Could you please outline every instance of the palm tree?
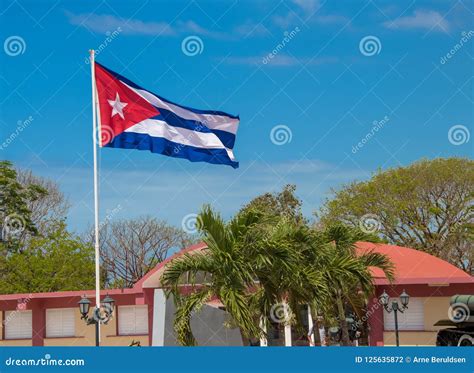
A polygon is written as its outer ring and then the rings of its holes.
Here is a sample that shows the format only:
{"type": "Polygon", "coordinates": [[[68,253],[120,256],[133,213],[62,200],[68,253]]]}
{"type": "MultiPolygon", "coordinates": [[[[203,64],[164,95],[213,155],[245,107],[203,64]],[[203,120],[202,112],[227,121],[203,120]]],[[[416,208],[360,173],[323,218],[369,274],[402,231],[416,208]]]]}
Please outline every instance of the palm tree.
{"type": "Polygon", "coordinates": [[[303,225],[293,224],[284,217],[269,217],[251,209],[240,213],[227,223],[215,212],[209,206],[205,206],[198,217],[200,231],[207,248],[203,252],[183,255],[168,264],[161,281],[168,294],[173,294],[177,305],[174,326],[179,343],[193,346],[196,342],[193,336],[190,324],[191,314],[212,298],[219,299],[236,324],[240,329],[244,338],[261,338],[265,333],[260,324],[262,317],[266,320],[264,325],[276,320],[271,320],[271,308],[281,303],[289,304],[292,310],[300,304],[306,304],[308,299],[323,299],[322,293],[327,290],[317,269],[309,266],[302,266],[302,248],[309,243],[309,229],[303,225]],[[183,296],[180,290],[184,275],[193,288],[190,294],[183,296]],[[196,283],[198,274],[200,284],[196,283]]]}
{"type": "Polygon", "coordinates": [[[342,333],[342,345],[350,345],[349,331],[346,319],[346,305],[350,306],[357,313],[366,300],[374,293],[374,279],[369,268],[374,267],[381,269],[390,282],[394,277],[394,265],[386,255],[371,251],[360,253],[356,253],[356,242],[373,238],[358,230],[341,225],[334,225],[325,229],[320,236],[321,250],[318,258],[326,282],[331,289],[330,302],[336,306],[336,314],[339,321],[342,333]]]}
{"type": "MultiPolygon", "coordinates": [[[[248,301],[249,295],[254,284],[254,276],[250,260],[246,256],[249,250],[243,251],[242,247],[252,247],[252,243],[258,240],[259,230],[255,228],[260,222],[261,216],[252,210],[245,214],[240,214],[226,224],[219,214],[215,212],[208,206],[204,206],[198,217],[199,227],[203,240],[208,247],[202,252],[193,254],[189,253],[177,258],[168,264],[161,281],[168,295],[173,294],[177,307],[174,324],[178,342],[183,345],[195,345],[196,341],[192,333],[190,322],[192,313],[197,310],[208,301],[214,298],[218,298],[239,328],[244,336],[249,337],[260,336],[261,331],[256,324],[248,301]],[[191,293],[185,296],[181,295],[180,287],[185,276],[192,287],[191,293]],[[199,283],[195,282],[199,274],[199,283]]],[[[256,254],[261,262],[268,260],[264,255],[260,256],[256,254]]]]}
{"type": "Polygon", "coordinates": [[[265,326],[275,322],[279,323],[292,324],[298,328],[302,327],[299,310],[300,306],[318,304],[329,296],[329,289],[318,266],[310,265],[305,256],[305,252],[314,245],[313,241],[314,235],[306,225],[297,223],[288,219],[281,217],[277,224],[265,233],[262,240],[255,242],[252,248],[246,247],[245,251],[254,250],[253,254],[248,252],[248,257],[257,258],[264,253],[265,260],[253,260],[253,267],[254,276],[259,285],[256,291],[251,294],[251,304],[256,313],[262,320],[265,326]],[[280,314],[275,314],[274,310],[280,308],[280,314]]]}
{"type": "Polygon", "coordinates": [[[252,209],[238,214],[227,223],[209,207],[205,205],[198,218],[200,231],[207,248],[201,252],[182,255],[168,264],[161,281],[168,295],[173,294],[177,307],[174,324],[178,342],[184,345],[196,344],[190,325],[191,315],[211,299],[219,299],[245,338],[258,338],[266,335],[261,327],[278,320],[271,319],[271,308],[279,304],[288,305],[290,313],[295,318],[279,321],[301,326],[298,309],[302,305],[310,305],[312,309],[324,309],[328,303],[336,304],[342,331],[344,344],[349,344],[348,328],[345,319],[345,303],[357,304],[353,294],[360,290],[365,298],[373,289],[373,282],[369,267],[380,267],[390,280],[394,274],[389,259],[381,254],[370,252],[358,256],[355,251],[355,242],[366,237],[356,231],[342,226],[331,227],[321,233],[310,229],[304,224],[292,221],[284,217],[269,217],[252,209]],[[180,288],[185,276],[192,289],[190,293],[183,295],[180,288]]]}

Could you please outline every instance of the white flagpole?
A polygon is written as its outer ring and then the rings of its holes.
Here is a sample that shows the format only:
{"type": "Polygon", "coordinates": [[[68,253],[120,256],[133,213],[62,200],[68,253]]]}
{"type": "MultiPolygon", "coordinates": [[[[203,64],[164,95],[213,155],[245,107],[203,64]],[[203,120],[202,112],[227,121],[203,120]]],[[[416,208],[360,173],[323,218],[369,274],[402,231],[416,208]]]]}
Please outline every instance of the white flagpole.
{"type": "MultiPolygon", "coordinates": [[[[99,254],[100,256],[99,247],[99,210],[98,187],[98,177],[97,154],[97,137],[100,135],[97,131],[97,120],[96,107],[97,103],[95,75],[95,51],[91,48],[90,53],[91,76],[92,80],[92,95],[93,133],[93,156],[94,178],[94,205],[95,221],[94,219],[95,227],[95,267],[96,285],[95,283],[96,291],[96,310],[100,309],[100,273],[99,254]]],[[[96,324],[96,346],[100,341],[100,323],[97,317],[96,324]]]]}

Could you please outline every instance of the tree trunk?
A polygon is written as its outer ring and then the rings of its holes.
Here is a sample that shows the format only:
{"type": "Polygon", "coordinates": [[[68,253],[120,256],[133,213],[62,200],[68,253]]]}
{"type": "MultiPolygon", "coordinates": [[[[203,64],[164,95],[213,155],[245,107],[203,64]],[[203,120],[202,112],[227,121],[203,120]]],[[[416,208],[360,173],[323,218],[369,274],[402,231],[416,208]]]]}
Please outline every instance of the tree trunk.
{"type": "Polygon", "coordinates": [[[242,342],[242,346],[255,346],[256,344],[256,340],[253,338],[245,334],[241,328],[237,326],[238,330],[239,330],[242,342]]]}
{"type": "Polygon", "coordinates": [[[240,329],[240,332],[242,340],[242,345],[245,346],[249,346],[253,345],[253,341],[249,338],[245,336],[243,332],[240,329]]]}
{"type": "Polygon", "coordinates": [[[338,311],[338,317],[340,321],[340,325],[342,334],[341,338],[341,342],[343,346],[350,346],[351,344],[349,336],[349,332],[348,327],[346,320],[345,312],[343,303],[342,298],[340,292],[339,292],[336,298],[336,302],[338,311]]]}

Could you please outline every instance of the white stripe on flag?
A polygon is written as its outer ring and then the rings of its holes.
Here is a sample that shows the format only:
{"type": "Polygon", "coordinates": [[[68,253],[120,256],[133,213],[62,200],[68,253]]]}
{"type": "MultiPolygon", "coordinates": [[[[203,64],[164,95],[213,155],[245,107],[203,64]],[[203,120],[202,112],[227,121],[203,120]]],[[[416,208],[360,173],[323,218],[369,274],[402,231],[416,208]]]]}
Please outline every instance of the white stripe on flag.
{"type": "Polygon", "coordinates": [[[125,130],[125,132],[147,134],[152,137],[158,137],[166,139],[179,144],[192,146],[194,147],[208,149],[225,149],[227,152],[231,160],[235,160],[232,150],[226,148],[215,134],[198,132],[183,128],[171,126],[164,121],[153,119],[147,119],[141,122],[140,122],[125,130]]]}
{"type": "Polygon", "coordinates": [[[167,103],[151,93],[145,90],[133,88],[122,81],[121,82],[156,107],[168,110],[186,120],[192,120],[202,122],[207,128],[225,131],[235,135],[237,132],[239,123],[239,119],[231,118],[223,115],[201,114],[193,112],[171,103],[167,103]]]}

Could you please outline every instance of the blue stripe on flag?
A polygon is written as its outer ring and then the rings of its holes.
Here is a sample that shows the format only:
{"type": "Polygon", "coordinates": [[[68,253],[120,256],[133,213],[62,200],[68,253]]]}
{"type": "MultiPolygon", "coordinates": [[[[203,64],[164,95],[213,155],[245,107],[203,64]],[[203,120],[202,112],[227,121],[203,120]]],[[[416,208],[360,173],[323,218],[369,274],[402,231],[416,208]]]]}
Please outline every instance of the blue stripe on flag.
{"type": "Polygon", "coordinates": [[[161,114],[150,119],[155,119],[162,120],[173,126],[187,129],[198,132],[207,133],[213,133],[220,139],[224,146],[228,148],[233,149],[235,142],[236,136],[229,132],[220,130],[210,129],[199,121],[189,120],[183,118],[168,110],[160,108],[156,108],[161,114]]]}
{"type": "Polygon", "coordinates": [[[232,149],[234,148],[236,136],[233,134],[225,131],[213,129],[211,129],[211,132],[215,134],[221,141],[226,148],[232,149]]]}
{"type": "Polygon", "coordinates": [[[239,163],[231,160],[228,155],[225,149],[208,149],[195,147],[176,143],[160,137],[152,137],[146,134],[142,134],[130,132],[123,132],[106,145],[106,147],[144,150],[173,157],[188,159],[192,162],[206,162],[216,164],[225,164],[231,166],[238,169],[239,163]]]}

